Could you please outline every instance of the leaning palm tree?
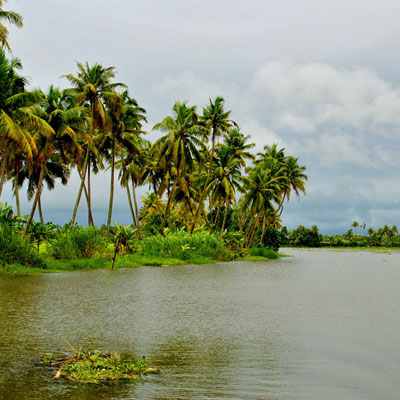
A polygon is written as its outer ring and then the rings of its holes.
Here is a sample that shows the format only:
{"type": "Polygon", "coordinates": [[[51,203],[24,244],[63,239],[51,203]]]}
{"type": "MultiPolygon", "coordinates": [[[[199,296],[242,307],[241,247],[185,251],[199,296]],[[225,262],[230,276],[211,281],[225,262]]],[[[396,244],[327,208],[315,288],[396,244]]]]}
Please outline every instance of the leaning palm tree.
{"type": "Polygon", "coordinates": [[[260,165],[255,165],[255,167],[250,170],[248,176],[245,181],[245,193],[242,200],[242,205],[243,209],[249,208],[250,212],[250,218],[248,227],[245,233],[248,249],[252,245],[255,233],[265,215],[267,215],[270,210],[274,210],[274,203],[276,204],[279,200],[279,195],[282,190],[282,184],[281,180],[274,177],[270,168],[265,168],[260,165]]]}
{"type": "Polygon", "coordinates": [[[8,0],[0,0],[0,43],[1,47],[6,48],[10,51],[10,47],[7,39],[8,37],[8,30],[2,23],[3,19],[10,23],[18,27],[23,27],[22,16],[15,12],[11,11],[7,11],[3,9],[3,4],[8,0]]]}
{"type": "Polygon", "coordinates": [[[217,97],[213,102],[210,98],[210,104],[203,109],[203,114],[201,118],[201,121],[211,135],[211,149],[209,161],[209,166],[207,178],[202,192],[190,233],[192,234],[199,218],[202,205],[207,193],[207,188],[211,178],[215,149],[215,144],[216,138],[220,136],[230,128],[232,124],[237,125],[232,121],[229,118],[231,111],[224,111],[224,99],[221,97],[217,97]]]}
{"type": "MultiPolygon", "coordinates": [[[[41,168],[33,168],[28,164],[25,165],[16,176],[15,184],[21,189],[27,179],[28,182],[27,193],[28,200],[32,200],[39,191],[37,206],[41,222],[44,223],[44,220],[42,206],[42,188],[38,186],[41,174],[41,168]]],[[[70,173],[70,169],[63,161],[60,153],[53,153],[44,165],[44,172],[41,185],[46,184],[48,190],[53,190],[55,187],[55,183],[56,179],[60,179],[63,185],[67,184],[70,173]]]]}
{"type": "MultiPolygon", "coordinates": [[[[27,163],[27,167],[30,175],[37,175],[36,182],[36,193],[34,197],[31,212],[24,231],[27,232],[32,221],[42,192],[43,184],[46,172],[46,166],[50,159],[54,154],[56,149],[55,140],[55,132],[51,127],[51,133],[44,131],[35,131],[33,137],[37,150],[32,160],[27,163]]],[[[44,111],[37,110],[38,113],[45,116],[44,111]]]]}
{"type": "Polygon", "coordinates": [[[71,227],[74,224],[81,196],[87,174],[88,206],[88,221],[90,225],[94,224],[91,214],[91,195],[90,174],[93,157],[98,161],[94,141],[96,132],[104,132],[107,122],[107,116],[105,104],[106,98],[110,103],[113,99],[118,100],[118,94],[114,91],[119,87],[127,87],[124,84],[111,82],[115,75],[114,67],[109,67],[105,68],[97,63],[91,67],[87,62],[84,64],[77,62],[78,71],[77,76],[70,74],[64,75],[74,87],[65,92],[75,95],[79,104],[87,109],[87,133],[85,141],[85,156],[82,164],[80,168],[81,182],[71,221],[71,227]]]}

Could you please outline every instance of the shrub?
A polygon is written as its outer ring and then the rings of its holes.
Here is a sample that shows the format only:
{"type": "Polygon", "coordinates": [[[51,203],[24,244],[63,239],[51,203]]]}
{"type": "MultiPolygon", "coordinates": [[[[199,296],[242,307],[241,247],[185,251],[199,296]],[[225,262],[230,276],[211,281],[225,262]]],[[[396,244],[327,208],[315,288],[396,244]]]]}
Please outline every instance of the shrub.
{"type": "Polygon", "coordinates": [[[72,230],[60,233],[56,237],[51,243],[52,253],[55,258],[60,259],[68,259],[91,258],[95,256],[103,254],[106,248],[106,240],[101,231],[95,227],[88,227],[86,228],[78,227],[72,229],[72,230]]]}
{"type": "Polygon", "coordinates": [[[3,264],[19,264],[25,266],[30,266],[30,267],[46,269],[47,267],[46,263],[43,258],[39,255],[27,236],[23,233],[15,230],[8,225],[0,223],[0,262],[3,264]]]}
{"type": "Polygon", "coordinates": [[[261,246],[263,247],[253,247],[249,249],[248,254],[251,256],[256,256],[263,257],[271,259],[276,259],[279,257],[278,256],[277,252],[270,248],[261,246]]]}
{"type": "Polygon", "coordinates": [[[145,238],[142,242],[142,249],[144,254],[156,256],[176,258],[183,260],[194,259],[200,257],[210,257],[218,260],[225,248],[218,238],[216,236],[201,232],[190,235],[185,232],[181,233],[174,233],[164,237],[162,236],[153,236],[145,238]]]}
{"type": "Polygon", "coordinates": [[[278,251],[281,246],[282,242],[285,240],[284,235],[284,234],[280,232],[275,228],[271,226],[270,226],[267,231],[263,241],[263,245],[266,247],[271,248],[275,251],[278,251]]]}

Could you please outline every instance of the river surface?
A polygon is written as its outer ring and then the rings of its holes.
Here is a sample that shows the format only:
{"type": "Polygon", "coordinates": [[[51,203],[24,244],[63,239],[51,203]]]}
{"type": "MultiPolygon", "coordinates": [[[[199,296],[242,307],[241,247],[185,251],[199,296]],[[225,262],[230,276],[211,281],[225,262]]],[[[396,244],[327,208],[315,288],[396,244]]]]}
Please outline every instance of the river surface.
{"type": "Polygon", "coordinates": [[[0,279],[0,399],[219,399],[264,399],[345,400],[349,399],[396,400],[400,399],[400,253],[356,251],[306,250],[285,249],[281,252],[295,256],[268,262],[237,262],[209,265],[78,272],[0,279]],[[122,383],[110,386],[80,385],[52,379],[53,370],[35,365],[39,358],[39,352],[69,352],[61,336],[65,337],[74,345],[121,353],[129,357],[146,355],[150,364],[160,367],[161,374],[142,377],[139,381],[122,383]]]}

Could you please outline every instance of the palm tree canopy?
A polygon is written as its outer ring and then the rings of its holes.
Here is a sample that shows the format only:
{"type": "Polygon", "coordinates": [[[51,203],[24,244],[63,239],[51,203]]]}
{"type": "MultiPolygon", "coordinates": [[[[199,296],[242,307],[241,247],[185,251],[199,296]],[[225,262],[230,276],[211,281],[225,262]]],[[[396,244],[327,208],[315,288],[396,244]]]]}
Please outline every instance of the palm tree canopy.
{"type": "Polygon", "coordinates": [[[2,22],[6,21],[18,27],[23,27],[22,16],[15,12],[11,11],[7,11],[3,9],[3,4],[8,0],[0,0],[0,46],[4,48],[11,49],[7,40],[8,36],[8,29],[4,26],[2,22]]]}
{"type": "Polygon", "coordinates": [[[196,106],[189,107],[186,102],[182,102],[176,101],[173,107],[173,116],[169,116],[154,126],[152,130],[159,130],[168,133],[156,141],[150,150],[151,153],[155,155],[156,159],[167,165],[167,160],[171,160],[176,170],[180,174],[187,170],[192,170],[195,162],[202,163],[203,159],[201,150],[205,150],[206,146],[202,140],[205,136],[205,131],[203,127],[198,124],[198,117],[196,113],[196,106]]]}

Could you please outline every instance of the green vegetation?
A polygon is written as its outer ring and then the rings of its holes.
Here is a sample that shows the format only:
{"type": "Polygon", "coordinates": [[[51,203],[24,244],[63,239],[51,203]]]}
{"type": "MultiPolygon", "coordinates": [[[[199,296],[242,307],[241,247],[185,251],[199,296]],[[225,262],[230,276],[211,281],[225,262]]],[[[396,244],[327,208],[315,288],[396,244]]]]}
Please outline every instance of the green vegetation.
{"type": "Polygon", "coordinates": [[[270,258],[272,251],[250,249],[268,247],[277,252],[279,243],[274,230],[279,229],[283,207],[293,192],[297,195],[305,194],[306,170],[295,157],[287,155],[276,144],[266,145],[262,153],[252,154],[251,150],[255,145],[232,118],[232,111],[225,109],[225,100],[219,96],[209,101],[202,109],[185,101],[176,101],[170,114],[152,127],[160,136],[152,143],[144,139],[143,124],[147,121],[146,112],[130,94],[126,84],[114,80],[116,72],[114,67],[78,62],[77,71],[63,76],[71,87],[63,90],[51,85],[46,92],[27,90],[27,80],[22,74],[22,63],[17,58],[8,58],[3,48],[8,48],[7,30],[2,21],[22,26],[22,18],[17,14],[3,9],[4,0],[0,0],[0,108],[0,200],[5,182],[11,184],[16,203],[16,216],[9,206],[2,206],[1,225],[0,260],[4,273],[25,273],[31,269],[48,267],[48,271],[71,269],[149,265],[165,265],[170,263],[209,262],[231,260],[256,252],[270,258]],[[71,207],[71,219],[62,227],[45,222],[46,209],[42,201],[43,187],[54,191],[59,183],[67,186],[72,171],[79,176],[80,183],[75,202],[71,207]],[[97,228],[93,216],[92,175],[102,170],[109,173],[109,206],[106,226],[97,228]],[[115,190],[118,183],[125,189],[132,222],[129,226],[111,225],[115,190]],[[76,226],[75,221],[81,200],[87,203],[87,228],[76,226]],[[28,216],[20,216],[20,191],[27,187],[27,197],[31,202],[31,210],[28,216]],[[150,188],[140,204],[136,196],[137,188],[145,185],[150,188]]]}
{"type": "Polygon", "coordinates": [[[79,258],[91,259],[104,253],[106,245],[106,241],[104,236],[100,230],[95,227],[90,226],[85,228],[81,227],[76,227],[73,229],[69,229],[62,232],[55,236],[55,237],[51,242],[51,251],[54,258],[59,259],[81,259],[79,258]]]}
{"type": "Polygon", "coordinates": [[[59,367],[54,377],[58,379],[62,377],[77,383],[92,383],[96,384],[107,383],[115,383],[120,380],[127,380],[137,379],[141,374],[158,373],[158,369],[149,366],[145,358],[134,361],[125,360],[120,354],[113,354],[108,351],[102,352],[97,350],[93,351],[75,351],[73,356],[59,356],[57,357],[52,354],[47,353],[42,355],[42,362],[43,366],[52,367],[59,367]]]}
{"type": "Polygon", "coordinates": [[[349,229],[346,233],[339,235],[323,235],[319,233],[318,227],[314,225],[311,229],[301,226],[291,231],[284,228],[278,233],[280,237],[279,242],[280,246],[293,246],[316,247],[359,247],[366,248],[375,247],[396,248],[400,247],[400,237],[397,226],[390,227],[387,225],[376,230],[371,227],[366,231],[366,223],[359,224],[355,220],[351,225],[354,229],[349,229]],[[359,226],[363,229],[363,233],[356,233],[359,226]]]}

